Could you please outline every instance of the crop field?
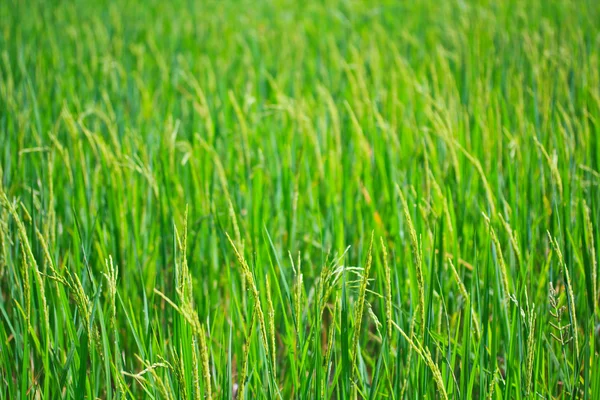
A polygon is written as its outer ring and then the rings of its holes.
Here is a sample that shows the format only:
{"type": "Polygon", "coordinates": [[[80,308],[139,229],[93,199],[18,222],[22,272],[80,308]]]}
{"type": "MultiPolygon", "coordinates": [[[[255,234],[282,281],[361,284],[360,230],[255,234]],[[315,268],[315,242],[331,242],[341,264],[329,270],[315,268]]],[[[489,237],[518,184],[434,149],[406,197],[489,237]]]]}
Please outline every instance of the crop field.
{"type": "Polygon", "coordinates": [[[600,5],[594,0],[449,0],[381,1],[359,0],[42,1],[0,0],[0,399],[491,399],[600,399],[600,20],[600,5]]]}

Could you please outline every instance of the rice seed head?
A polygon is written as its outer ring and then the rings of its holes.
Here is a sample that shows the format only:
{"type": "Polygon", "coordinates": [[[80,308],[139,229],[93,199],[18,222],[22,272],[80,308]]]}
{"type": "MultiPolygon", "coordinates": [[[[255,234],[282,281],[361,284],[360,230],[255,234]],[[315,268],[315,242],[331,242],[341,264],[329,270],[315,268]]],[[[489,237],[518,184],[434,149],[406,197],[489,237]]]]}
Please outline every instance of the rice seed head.
{"type": "Polygon", "coordinates": [[[548,230],[547,233],[550,242],[559,259],[559,265],[565,274],[567,292],[568,310],[571,322],[574,342],[575,346],[575,351],[578,356],[579,353],[578,328],[575,305],[574,302],[574,295],[569,270],[566,265],[561,251],[558,243],[556,239],[552,237],[552,236],[548,230]]]}
{"type": "Polygon", "coordinates": [[[529,333],[527,341],[527,350],[526,369],[527,373],[526,378],[526,393],[528,396],[531,392],[531,388],[533,372],[533,367],[535,356],[535,322],[536,318],[535,309],[535,304],[529,312],[529,318],[528,323],[529,333]]]}
{"type": "Polygon", "coordinates": [[[573,330],[573,337],[575,346],[575,350],[577,357],[579,354],[578,328],[575,305],[574,302],[574,295],[571,282],[569,270],[565,266],[565,273],[567,286],[569,307],[568,306],[569,313],[571,317],[571,321],[573,330]]]}
{"type": "Polygon", "coordinates": [[[108,297],[111,307],[112,317],[116,320],[116,299],[117,285],[118,271],[118,267],[114,265],[113,261],[112,256],[109,255],[109,259],[105,260],[106,272],[103,273],[107,281],[108,293],[108,297]]]}
{"type": "Polygon", "coordinates": [[[377,316],[372,309],[371,305],[368,301],[367,304],[367,311],[369,315],[369,316],[375,325],[376,330],[379,335],[380,336],[381,336],[380,327],[381,329],[382,325],[379,320],[377,316]]]}
{"type": "Polygon", "coordinates": [[[266,288],[268,315],[268,319],[270,338],[270,347],[272,366],[273,374],[273,378],[276,379],[276,366],[277,362],[276,358],[275,335],[275,313],[273,303],[271,297],[271,291],[269,279],[268,275],[266,275],[266,288]]]}
{"type": "Polygon", "coordinates": [[[471,309],[471,316],[476,335],[478,339],[481,337],[481,329],[479,323],[479,319],[477,314],[475,310],[472,306],[470,297],[463,282],[462,281],[451,259],[448,257],[448,262],[450,266],[454,276],[456,280],[461,294],[465,299],[469,308],[471,309]]]}
{"type": "Polygon", "coordinates": [[[192,361],[193,383],[193,391],[195,400],[201,400],[200,378],[199,374],[200,368],[198,357],[197,335],[195,333],[192,338],[191,349],[192,361]]]}
{"type": "Polygon", "coordinates": [[[387,335],[391,340],[392,334],[392,313],[393,307],[392,303],[391,286],[391,273],[388,261],[388,255],[386,246],[383,237],[380,237],[380,240],[382,248],[384,266],[385,288],[385,304],[387,335]]]}
{"type": "MultiPolygon", "coordinates": [[[[1,185],[0,186],[0,205],[7,209],[16,224],[22,250],[24,265],[26,279],[29,280],[29,268],[33,271],[35,282],[38,289],[41,303],[43,323],[46,342],[49,340],[50,329],[49,314],[45,292],[45,283],[40,271],[35,257],[33,254],[28,235],[24,224],[17,211],[15,206],[10,202],[1,185]]],[[[29,305],[30,303],[30,293],[28,289],[26,298],[29,305]]],[[[29,281],[27,286],[30,286],[29,281]]],[[[27,309],[30,310],[28,305],[27,309]]],[[[28,316],[30,315],[28,311],[28,316]]]]}
{"type": "Polygon", "coordinates": [[[448,400],[448,396],[444,384],[442,375],[439,369],[435,363],[428,348],[423,348],[419,342],[413,341],[397,324],[395,326],[414,351],[423,359],[430,369],[433,375],[434,381],[438,389],[438,393],[442,399],[448,400]]]}
{"type": "MultiPolygon", "coordinates": [[[[325,377],[322,381],[321,391],[322,395],[322,399],[327,398],[326,393],[326,382],[328,382],[331,369],[330,361],[332,353],[334,347],[335,331],[335,321],[332,321],[329,329],[329,333],[327,343],[327,348],[325,357],[324,361],[325,377]]],[[[338,302],[336,298],[334,303],[334,307],[333,311],[331,315],[335,316],[337,312],[337,306],[338,302]]]]}
{"type": "Polygon", "coordinates": [[[244,257],[240,253],[228,233],[225,234],[232,247],[242,270],[243,275],[250,286],[250,290],[254,300],[261,334],[261,341],[268,356],[270,352],[269,340],[268,339],[264,314],[262,309],[260,295],[252,273],[244,257]]]}
{"type": "Polygon", "coordinates": [[[436,179],[432,171],[428,167],[428,175],[433,183],[432,187],[433,187],[437,197],[441,199],[443,208],[442,212],[446,221],[446,226],[449,232],[452,233],[453,229],[451,216],[449,210],[448,201],[436,179]]]}
{"type": "Polygon", "coordinates": [[[492,190],[487,180],[485,172],[479,160],[471,154],[455,140],[454,142],[455,144],[476,169],[481,179],[488,202],[489,210],[492,216],[496,213],[496,209],[495,202],[492,190]]]}
{"type": "Polygon", "coordinates": [[[509,239],[517,260],[519,267],[523,266],[522,258],[519,245],[515,231],[513,231],[509,223],[503,217],[501,213],[497,213],[508,235],[509,239]]]}
{"type": "Polygon", "coordinates": [[[593,227],[590,215],[591,211],[584,199],[582,200],[583,204],[583,213],[584,219],[587,250],[590,254],[591,266],[592,296],[594,296],[592,303],[593,303],[593,312],[595,315],[597,308],[597,300],[599,296],[597,286],[597,265],[595,245],[594,240],[593,227]]]}
{"type": "Polygon", "coordinates": [[[301,262],[300,253],[298,253],[298,258],[296,270],[296,283],[294,293],[294,307],[296,319],[296,328],[298,331],[298,336],[300,330],[302,318],[302,311],[301,307],[303,287],[303,275],[301,272],[301,262]]]}
{"type": "Polygon", "coordinates": [[[162,377],[157,373],[157,369],[162,368],[172,369],[171,365],[164,361],[151,364],[147,361],[142,360],[136,356],[140,362],[145,368],[141,371],[136,374],[133,374],[122,371],[123,375],[129,376],[135,379],[140,383],[145,385],[147,381],[144,377],[144,375],[149,374],[153,377],[153,383],[163,399],[170,400],[174,398],[170,390],[168,390],[166,385],[162,377]]]}
{"type": "Polygon", "coordinates": [[[558,169],[556,153],[554,153],[552,157],[550,155],[542,144],[534,134],[533,138],[536,145],[539,148],[547,162],[551,172],[551,176],[552,176],[558,190],[559,198],[562,202],[563,194],[563,188],[562,179],[560,173],[558,169]]]}
{"type": "Polygon", "coordinates": [[[212,391],[211,378],[209,358],[209,353],[206,341],[206,332],[202,323],[199,326],[199,331],[197,335],[199,339],[199,347],[202,364],[203,377],[204,381],[205,391],[205,396],[207,400],[212,400],[212,391]]]}
{"type": "Polygon", "coordinates": [[[245,383],[247,378],[248,364],[249,354],[252,336],[254,326],[257,314],[256,308],[254,308],[248,329],[245,342],[243,346],[243,360],[238,387],[238,400],[244,400],[245,392],[245,383]]]}
{"type": "MultiPolygon", "coordinates": [[[[173,351],[173,353],[171,356],[173,359],[173,369],[175,376],[177,382],[179,386],[183,388],[186,387],[185,378],[185,367],[184,363],[183,358],[178,356],[177,352],[173,351]]],[[[180,393],[182,400],[188,400],[188,394],[186,390],[181,390],[180,393]]]]}
{"type": "Polygon", "coordinates": [[[75,303],[82,315],[85,326],[88,336],[88,345],[91,349],[94,345],[102,358],[102,347],[98,330],[95,327],[92,318],[92,301],[89,299],[77,274],[71,274],[68,269],[66,269],[67,279],[69,282],[69,287],[73,293],[75,299],[75,303]]]}
{"type": "Polygon", "coordinates": [[[511,297],[510,286],[508,276],[507,267],[503,255],[501,246],[499,240],[488,216],[484,213],[482,213],[491,237],[496,253],[501,274],[501,280],[504,292],[505,298],[507,299],[511,297]]]}
{"type": "Polygon", "coordinates": [[[351,351],[351,355],[355,364],[357,361],[356,353],[358,348],[358,343],[361,329],[363,313],[370,269],[372,262],[372,249],[374,233],[372,231],[367,258],[364,270],[363,270],[355,312],[355,321],[354,332],[351,351]]]}
{"type": "Polygon", "coordinates": [[[501,378],[501,374],[499,369],[498,367],[494,373],[493,372],[493,377],[490,382],[488,389],[488,394],[486,398],[488,400],[492,400],[494,397],[494,393],[496,385],[497,385],[501,378]]]}
{"type": "Polygon", "coordinates": [[[419,242],[412,220],[409,207],[405,197],[398,185],[395,186],[401,202],[404,216],[408,227],[411,246],[416,272],[416,278],[418,287],[420,322],[421,329],[425,330],[425,295],[424,280],[422,268],[422,260],[419,242]]]}

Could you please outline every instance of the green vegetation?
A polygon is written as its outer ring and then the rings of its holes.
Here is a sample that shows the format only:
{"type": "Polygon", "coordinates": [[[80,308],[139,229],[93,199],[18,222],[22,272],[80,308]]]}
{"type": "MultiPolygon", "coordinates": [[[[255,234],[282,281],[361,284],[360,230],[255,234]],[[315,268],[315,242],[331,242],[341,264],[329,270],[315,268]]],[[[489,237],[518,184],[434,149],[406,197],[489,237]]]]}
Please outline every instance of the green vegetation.
{"type": "Polygon", "coordinates": [[[594,0],[450,1],[425,0],[373,2],[366,0],[283,1],[1,1],[0,10],[0,399],[255,399],[549,399],[596,398],[600,393],[600,325],[598,265],[600,234],[600,8],[594,0]]]}

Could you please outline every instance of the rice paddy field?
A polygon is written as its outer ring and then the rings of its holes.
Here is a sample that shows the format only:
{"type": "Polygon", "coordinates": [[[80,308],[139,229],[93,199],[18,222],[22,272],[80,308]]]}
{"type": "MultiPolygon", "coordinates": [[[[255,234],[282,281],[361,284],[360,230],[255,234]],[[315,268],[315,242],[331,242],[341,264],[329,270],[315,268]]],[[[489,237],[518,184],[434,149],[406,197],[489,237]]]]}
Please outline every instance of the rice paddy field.
{"type": "Polygon", "coordinates": [[[600,316],[598,266],[600,229],[600,6],[593,0],[456,1],[268,0],[245,1],[0,1],[0,399],[600,399],[600,316]]]}

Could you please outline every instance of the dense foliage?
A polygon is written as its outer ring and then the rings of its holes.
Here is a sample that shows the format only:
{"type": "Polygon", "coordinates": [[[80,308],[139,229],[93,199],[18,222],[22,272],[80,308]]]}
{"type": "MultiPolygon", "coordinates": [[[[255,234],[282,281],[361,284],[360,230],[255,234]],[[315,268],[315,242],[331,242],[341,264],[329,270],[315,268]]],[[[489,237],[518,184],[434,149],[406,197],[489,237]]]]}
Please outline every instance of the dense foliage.
{"type": "Polygon", "coordinates": [[[0,7],[0,396],[7,399],[272,398],[454,399],[591,398],[600,394],[600,319],[597,263],[600,238],[600,6],[593,0],[459,1],[278,0],[240,1],[4,1],[0,7]]]}

